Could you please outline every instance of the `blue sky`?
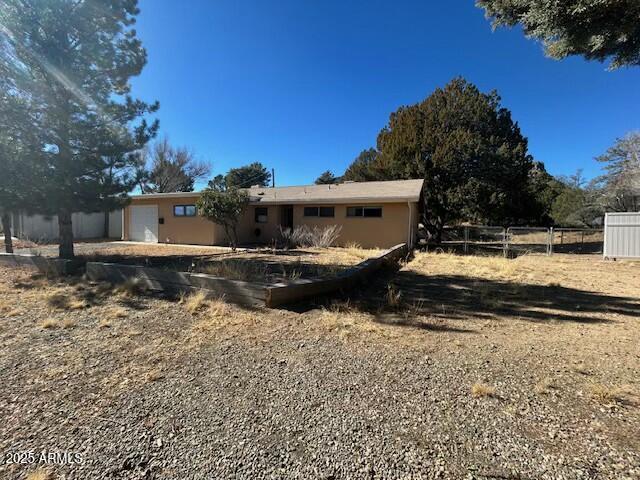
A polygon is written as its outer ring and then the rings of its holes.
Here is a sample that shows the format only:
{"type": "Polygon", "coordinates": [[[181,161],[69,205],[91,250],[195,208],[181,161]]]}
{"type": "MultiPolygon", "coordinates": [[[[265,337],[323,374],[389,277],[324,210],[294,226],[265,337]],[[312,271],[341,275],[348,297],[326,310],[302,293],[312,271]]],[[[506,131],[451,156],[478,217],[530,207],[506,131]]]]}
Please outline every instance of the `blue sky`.
{"type": "Polygon", "coordinates": [[[605,65],[575,57],[558,62],[545,57],[539,44],[524,37],[519,29],[494,31],[472,0],[440,2],[430,1],[271,1],[191,0],[183,3],[170,0],[141,0],[137,29],[150,58],[142,75],[134,80],[134,95],[147,100],[160,100],[161,130],[173,143],[193,147],[199,159],[212,163],[214,174],[257,160],[276,171],[277,185],[311,183],[325,169],[340,175],[361,150],[375,145],[376,135],[399,105],[415,103],[460,74],[484,91],[496,89],[529,140],[530,152],[554,174],[570,174],[581,168],[588,177],[598,174],[599,166],[593,159],[627,131],[640,128],[640,68],[606,71],[605,65]]]}

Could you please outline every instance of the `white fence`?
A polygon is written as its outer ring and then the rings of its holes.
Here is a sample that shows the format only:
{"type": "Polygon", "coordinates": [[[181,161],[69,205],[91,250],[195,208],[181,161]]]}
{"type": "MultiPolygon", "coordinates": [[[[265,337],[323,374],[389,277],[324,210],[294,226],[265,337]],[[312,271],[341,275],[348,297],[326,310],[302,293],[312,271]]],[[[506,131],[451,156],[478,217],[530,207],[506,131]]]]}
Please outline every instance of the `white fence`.
{"type": "Polygon", "coordinates": [[[640,212],[617,212],[605,214],[605,229],[603,254],[605,258],[615,259],[616,258],[640,258],[640,212]]]}
{"type": "MultiPolygon", "coordinates": [[[[40,215],[29,215],[20,213],[13,216],[12,221],[12,230],[13,235],[19,238],[37,241],[54,241],[59,237],[59,232],[57,216],[47,217],[40,215]]],[[[72,218],[73,233],[75,239],[86,239],[101,238],[105,236],[105,217],[104,213],[73,213],[72,218]]],[[[116,238],[120,239],[122,235],[122,209],[109,213],[108,231],[106,235],[110,238],[116,238]]]]}

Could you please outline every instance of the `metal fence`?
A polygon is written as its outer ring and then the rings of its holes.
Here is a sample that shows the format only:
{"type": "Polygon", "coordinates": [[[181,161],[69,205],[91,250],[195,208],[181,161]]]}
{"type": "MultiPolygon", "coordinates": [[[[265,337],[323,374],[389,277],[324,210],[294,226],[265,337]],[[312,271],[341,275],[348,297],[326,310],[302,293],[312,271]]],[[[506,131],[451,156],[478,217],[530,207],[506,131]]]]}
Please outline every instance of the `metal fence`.
{"type": "Polygon", "coordinates": [[[510,227],[506,228],[486,226],[454,226],[445,228],[439,248],[469,254],[500,254],[506,257],[528,254],[539,254],[550,255],[554,253],[602,253],[604,235],[601,229],[552,228],[536,227],[510,227]]]}
{"type": "Polygon", "coordinates": [[[621,258],[640,258],[640,212],[616,212],[605,214],[605,230],[604,257],[612,259],[621,258]]]}

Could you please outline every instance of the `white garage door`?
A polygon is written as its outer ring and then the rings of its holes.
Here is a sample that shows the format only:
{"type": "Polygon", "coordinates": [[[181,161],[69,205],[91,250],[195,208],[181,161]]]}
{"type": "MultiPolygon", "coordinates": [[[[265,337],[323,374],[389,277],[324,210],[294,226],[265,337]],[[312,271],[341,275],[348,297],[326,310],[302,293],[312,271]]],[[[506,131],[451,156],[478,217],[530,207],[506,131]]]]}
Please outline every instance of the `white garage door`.
{"type": "Polygon", "coordinates": [[[157,206],[154,205],[150,206],[131,206],[130,229],[129,240],[153,243],[158,243],[158,210],[157,206]]]}

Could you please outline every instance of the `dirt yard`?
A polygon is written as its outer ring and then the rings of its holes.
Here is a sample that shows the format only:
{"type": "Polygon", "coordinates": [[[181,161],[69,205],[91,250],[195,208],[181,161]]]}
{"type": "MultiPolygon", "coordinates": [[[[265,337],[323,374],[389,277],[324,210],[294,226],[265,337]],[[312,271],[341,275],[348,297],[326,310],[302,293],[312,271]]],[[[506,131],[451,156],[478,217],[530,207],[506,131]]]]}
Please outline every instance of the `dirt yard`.
{"type": "Polygon", "coordinates": [[[140,294],[133,285],[86,285],[78,279],[56,283],[24,271],[0,269],[0,423],[1,478],[134,479],[237,478],[386,478],[633,479],[640,478],[640,262],[605,262],[596,256],[526,256],[515,259],[419,254],[399,271],[375,279],[355,297],[287,310],[248,310],[197,295],[171,300],[140,294]],[[42,461],[41,452],[75,454],[64,461],[42,461]],[[6,461],[31,450],[36,461],[17,464],[6,461]]]}
{"type": "Polygon", "coordinates": [[[231,255],[206,257],[201,259],[194,264],[194,271],[237,280],[254,281],[269,283],[284,282],[301,278],[324,278],[333,276],[348,268],[380,253],[381,251],[356,248],[318,248],[307,247],[289,250],[276,250],[266,249],[259,251],[252,251],[231,255]]]}

